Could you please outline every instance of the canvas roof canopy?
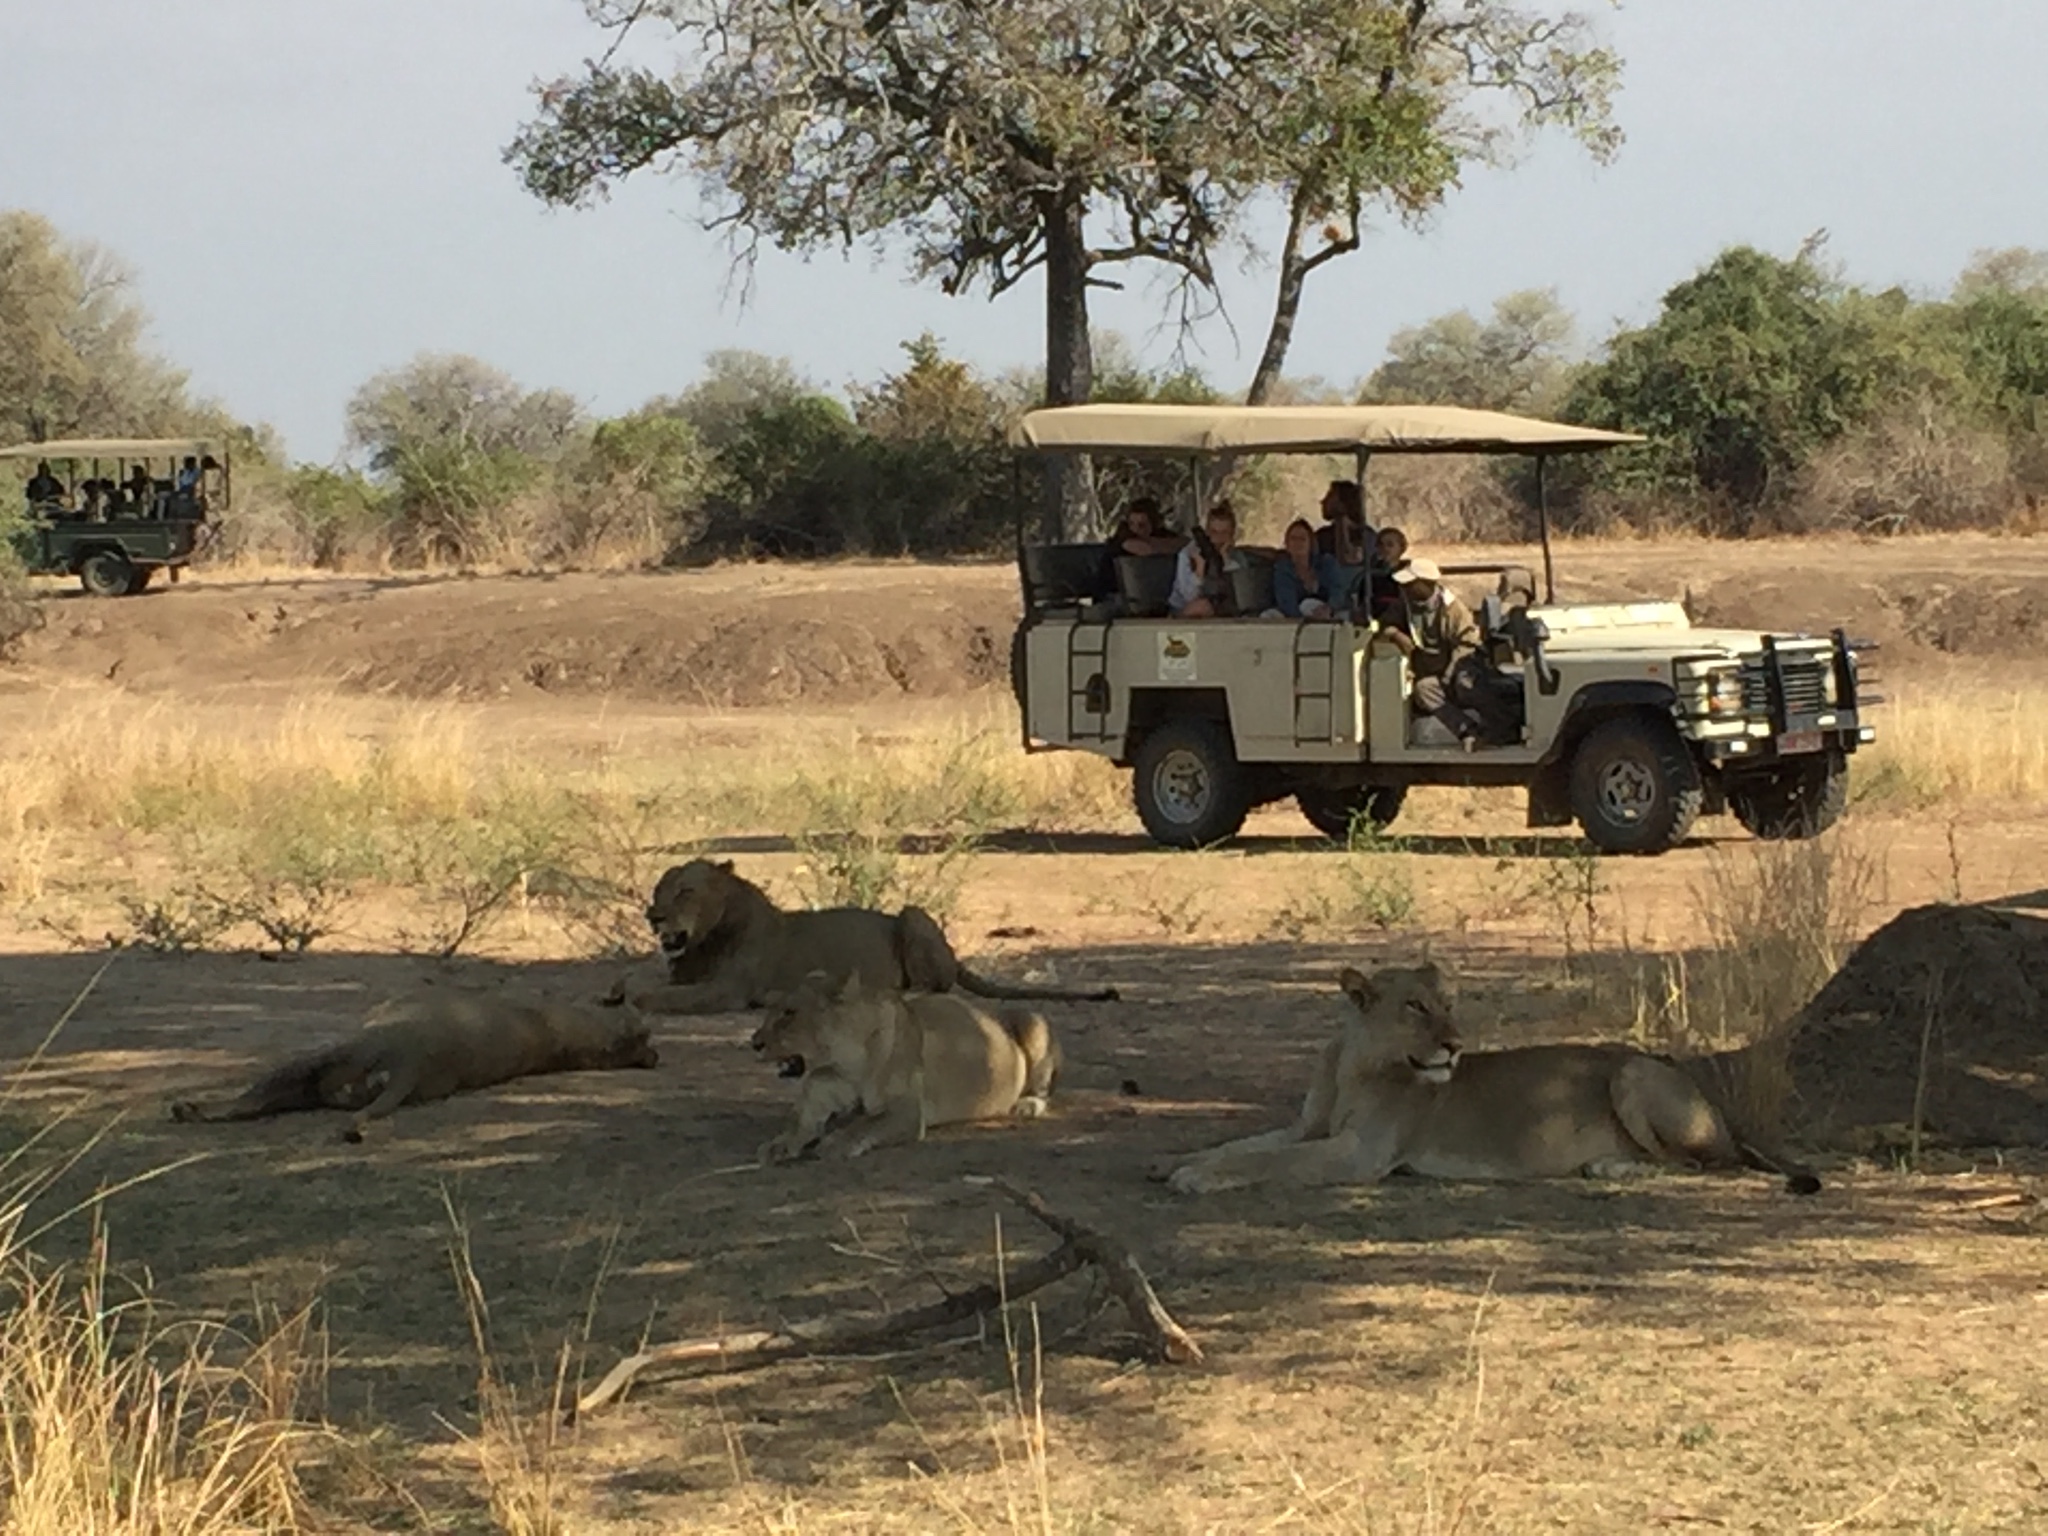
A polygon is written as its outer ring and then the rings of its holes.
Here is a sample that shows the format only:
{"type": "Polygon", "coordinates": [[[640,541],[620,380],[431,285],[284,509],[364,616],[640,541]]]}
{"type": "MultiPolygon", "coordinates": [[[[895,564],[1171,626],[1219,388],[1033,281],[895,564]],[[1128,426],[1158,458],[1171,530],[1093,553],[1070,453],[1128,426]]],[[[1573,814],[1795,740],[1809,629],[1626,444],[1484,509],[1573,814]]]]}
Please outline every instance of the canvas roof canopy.
{"type": "Polygon", "coordinates": [[[1495,411],[1424,405],[1286,406],[1091,404],[1045,408],[1027,413],[1008,431],[1010,445],[1021,448],[1179,455],[1274,453],[1540,453],[1591,450],[1644,441],[1639,435],[1557,423],[1495,411]]]}
{"type": "Polygon", "coordinates": [[[49,459],[134,459],[197,456],[225,451],[218,439],[109,439],[55,440],[0,449],[0,459],[30,460],[49,459]]]}

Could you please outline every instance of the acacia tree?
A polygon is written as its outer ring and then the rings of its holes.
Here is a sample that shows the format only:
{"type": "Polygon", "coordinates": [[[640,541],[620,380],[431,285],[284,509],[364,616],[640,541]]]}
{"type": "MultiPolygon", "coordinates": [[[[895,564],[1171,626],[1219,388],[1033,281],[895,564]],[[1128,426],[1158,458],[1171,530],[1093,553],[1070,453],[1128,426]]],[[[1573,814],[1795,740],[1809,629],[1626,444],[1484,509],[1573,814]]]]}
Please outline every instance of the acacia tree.
{"type": "Polygon", "coordinates": [[[1293,0],[1283,7],[1267,6],[1272,23],[1292,44],[1256,75],[1242,76],[1249,90],[1229,102],[1240,177],[1282,193],[1287,214],[1268,335],[1246,395],[1250,404],[1264,402],[1281,375],[1309,278],[1320,267],[1360,249],[1364,226],[1375,210],[1412,222],[1440,204],[1470,164],[1499,163],[1520,141],[1545,128],[1562,127],[1604,162],[1622,142],[1610,110],[1621,61],[1598,43],[1585,16],[1497,0],[1293,0]]]}
{"type": "MultiPolygon", "coordinates": [[[[694,172],[710,193],[712,225],[733,231],[747,254],[762,240],[789,250],[891,237],[907,242],[915,267],[951,294],[981,286],[998,296],[1036,270],[1045,275],[1045,399],[1055,404],[1085,401],[1092,391],[1087,295],[1123,262],[1159,261],[1181,273],[1184,294],[1214,286],[1210,252],[1235,199],[1228,140],[1210,106],[1263,49],[1264,13],[1230,0],[1051,0],[996,6],[973,0],[816,0],[794,7],[753,0],[588,0],[592,19],[616,35],[613,53],[537,90],[540,110],[505,151],[531,192],[552,203],[580,205],[643,167],[694,172]],[[612,62],[628,27],[666,24],[685,62],[670,75],[612,62]]],[[[1062,521],[1078,534],[1094,517],[1081,477],[1070,468],[1063,478],[1062,521]]]]}

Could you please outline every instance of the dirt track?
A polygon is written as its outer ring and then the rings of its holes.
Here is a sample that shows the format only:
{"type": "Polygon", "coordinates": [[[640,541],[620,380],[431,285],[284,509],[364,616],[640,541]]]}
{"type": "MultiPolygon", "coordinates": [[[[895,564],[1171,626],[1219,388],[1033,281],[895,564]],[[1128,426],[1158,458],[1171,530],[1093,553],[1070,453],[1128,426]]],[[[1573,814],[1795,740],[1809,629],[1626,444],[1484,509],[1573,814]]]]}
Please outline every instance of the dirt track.
{"type": "MultiPolygon", "coordinates": [[[[351,578],[254,581],[203,571],[180,587],[107,603],[61,592],[11,678],[112,678],[136,693],[330,685],[373,694],[475,700],[601,695],[721,708],[853,703],[953,696],[1003,680],[1019,591],[1012,566],[851,563],[819,567],[752,565],[660,574],[351,578]]],[[[1583,544],[1557,550],[1562,598],[1689,597],[1703,622],[1822,630],[1837,624],[1884,645],[1886,667],[2048,657],[2048,540],[1943,540],[1583,544]]],[[[1453,550],[1448,558],[1487,558],[1487,550],[1453,550]]],[[[1491,553],[1528,560],[1527,549],[1491,553]]]]}

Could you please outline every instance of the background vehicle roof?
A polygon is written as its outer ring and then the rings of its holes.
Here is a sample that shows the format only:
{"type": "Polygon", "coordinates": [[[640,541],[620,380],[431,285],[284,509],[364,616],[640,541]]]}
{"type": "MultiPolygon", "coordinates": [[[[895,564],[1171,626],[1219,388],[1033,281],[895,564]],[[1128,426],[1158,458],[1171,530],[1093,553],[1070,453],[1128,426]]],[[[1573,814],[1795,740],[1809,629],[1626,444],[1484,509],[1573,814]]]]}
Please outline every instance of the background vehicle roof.
{"type": "Polygon", "coordinates": [[[0,459],[65,459],[122,458],[127,459],[224,453],[226,449],[220,440],[207,438],[155,439],[73,439],[24,444],[0,450],[0,459]]]}
{"type": "Polygon", "coordinates": [[[1352,452],[1473,453],[1581,451],[1643,441],[1639,435],[1557,423],[1500,412],[1445,406],[1371,405],[1341,406],[1213,406],[1142,404],[1093,404],[1039,409],[1025,414],[1008,432],[1012,447],[1183,454],[1352,452]]]}

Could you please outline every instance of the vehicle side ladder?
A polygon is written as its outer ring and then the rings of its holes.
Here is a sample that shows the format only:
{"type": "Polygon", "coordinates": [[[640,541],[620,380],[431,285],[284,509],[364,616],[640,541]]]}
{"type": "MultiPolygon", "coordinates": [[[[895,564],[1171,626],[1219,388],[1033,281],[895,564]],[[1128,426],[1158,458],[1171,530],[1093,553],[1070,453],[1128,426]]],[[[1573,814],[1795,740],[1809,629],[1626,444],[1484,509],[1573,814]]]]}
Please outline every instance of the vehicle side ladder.
{"type": "Polygon", "coordinates": [[[1110,693],[1106,678],[1111,620],[1096,624],[1076,621],[1068,630],[1067,657],[1068,740],[1107,740],[1110,693]],[[1103,679],[1090,687],[1091,679],[1103,679]]]}
{"type": "Polygon", "coordinates": [[[1335,728],[1334,701],[1336,686],[1335,655],[1340,624],[1298,621],[1292,643],[1293,736],[1296,745],[1330,742],[1335,728]]]}

